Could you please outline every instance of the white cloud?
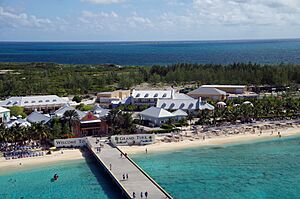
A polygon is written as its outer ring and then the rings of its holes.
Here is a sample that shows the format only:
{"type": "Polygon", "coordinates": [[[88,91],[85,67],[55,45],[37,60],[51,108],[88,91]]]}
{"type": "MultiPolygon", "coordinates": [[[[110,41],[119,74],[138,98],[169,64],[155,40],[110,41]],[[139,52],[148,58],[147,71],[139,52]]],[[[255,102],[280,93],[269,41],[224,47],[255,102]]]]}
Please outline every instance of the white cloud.
{"type": "Polygon", "coordinates": [[[193,4],[195,13],[195,20],[202,24],[212,24],[235,25],[279,25],[293,23],[298,23],[300,10],[299,6],[300,4],[298,0],[193,0],[193,4]]]}
{"type": "Polygon", "coordinates": [[[46,18],[41,18],[37,17],[34,15],[30,15],[26,13],[15,13],[9,10],[7,10],[2,7],[0,7],[0,27],[8,27],[15,28],[20,27],[33,28],[38,28],[42,29],[45,28],[52,27],[53,22],[50,19],[46,18]]]}
{"type": "Polygon", "coordinates": [[[83,0],[81,1],[86,2],[94,4],[111,4],[122,3],[126,0],[83,0]]]}
{"type": "Polygon", "coordinates": [[[153,27],[153,23],[152,22],[149,18],[140,16],[135,12],[134,12],[128,16],[122,17],[124,16],[120,17],[115,11],[109,12],[100,12],[82,11],[81,15],[78,19],[82,24],[86,25],[86,29],[87,28],[99,31],[105,30],[120,31],[125,31],[130,27],[137,29],[143,29],[149,27],[153,27]]]}

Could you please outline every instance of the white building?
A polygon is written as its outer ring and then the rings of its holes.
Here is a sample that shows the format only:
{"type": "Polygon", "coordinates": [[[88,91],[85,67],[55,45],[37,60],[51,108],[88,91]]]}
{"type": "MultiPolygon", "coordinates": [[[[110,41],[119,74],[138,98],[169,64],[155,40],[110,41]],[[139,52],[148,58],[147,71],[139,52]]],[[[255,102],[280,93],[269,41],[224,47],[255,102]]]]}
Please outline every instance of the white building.
{"type": "Polygon", "coordinates": [[[10,110],[6,108],[0,107],[0,123],[5,123],[9,122],[10,118],[10,110]]]}
{"type": "Polygon", "coordinates": [[[206,100],[207,99],[218,100],[222,100],[226,99],[227,95],[228,94],[224,91],[217,88],[211,87],[204,87],[202,86],[188,93],[188,95],[196,99],[200,99],[199,98],[206,100]]]}
{"type": "Polygon", "coordinates": [[[202,102],[200,98],[199,99],[195,99],[191,98],[189,99],[161,99],[157,100],[157,102],[156,107],[161,108],[168,110],[179,110],[179,109],[187,111],[203,110],[205,109],[210,110],[214,110],[214,106],[211,105],[206,102],[202,102]]]}
{"type": "Polygon", "coordinates": [[[174,90],[133,90],[131,96],[131,104],[136,105],[146,105],[155,106],[158,99],[172,99],[175,92],[174,90]]]}
{"type": "Polygon", "coordinates": [[[0,106],[5,107],[10,107],[17,106],[24,107],[24,109],[29,110],[35,110],[39,111],[48,112],[56,110],[68,103],[67,101],[61,98],[56,95],[41,95],[39,96],[27,96],[11,97],[7,99],[4,101],[0,102],[0,106]]]}
{"type": "Polygon", "coordinates": [[[178,110],[172,113],[168,111],[161,108],[155,107],[151,107],[139,113],[140,119],[146,123],[146,125],[155,126],[160,126],[165,123],[167,123],[170,119],[178,121],[185,118],[188,114],[182,110],[178,110]]]}
{"type": "Polygon", "coordinates": [[[207,88],[215,88],[223,91],[227,93],[234,94],[242,94],[246,92],[247,90],[247,86],[245,85],[203,85],[200,87],[207,88]]]}
{"type": "Polygon", "coordinates": [[[174,117],[174,115],[168,111],[161,108],[153,107],[151,107],[139,113],[140,119],[141,120],[147,122],[149,122],[149,125],[156,126],[160,126],[165,123],[169,120],[174,117]]]}

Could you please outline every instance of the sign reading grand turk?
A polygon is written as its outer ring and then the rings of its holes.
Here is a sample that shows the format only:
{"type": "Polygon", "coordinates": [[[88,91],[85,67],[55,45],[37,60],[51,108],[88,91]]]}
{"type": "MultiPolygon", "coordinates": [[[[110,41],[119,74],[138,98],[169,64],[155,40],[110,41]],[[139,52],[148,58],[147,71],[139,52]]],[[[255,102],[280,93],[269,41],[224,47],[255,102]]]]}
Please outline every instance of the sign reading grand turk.
{"type": "Polygon", "coordinates": [[[121,145],[144,145],[151,144],[155,142],[155,135],[153,134],[136,134],[134,135],[119,135],[111,136],[111,142],[114,146],[121,145]]]}
{"type": "Polygon", "coordinates": [[[86,138],[70,138],[68,139],[55,139],[54,142],[54,146],[59,148],[60,147],[81,147],[86,145],[86,138]]]}

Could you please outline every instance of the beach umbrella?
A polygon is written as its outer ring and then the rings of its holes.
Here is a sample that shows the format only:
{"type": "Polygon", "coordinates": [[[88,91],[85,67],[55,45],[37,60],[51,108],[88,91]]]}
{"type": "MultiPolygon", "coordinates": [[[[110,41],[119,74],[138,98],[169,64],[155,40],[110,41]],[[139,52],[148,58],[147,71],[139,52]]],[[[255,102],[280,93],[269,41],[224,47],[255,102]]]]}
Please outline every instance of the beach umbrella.
{"type": "Polygon", "coordinates": [[[9,118],[11,119],[9,120],[17,120],[17,117],[13,116],[9,118]]]}
{"type": "Polygon", "coordinates": [[[216,104],[218,108],[221,108],[226,107],[226,103],[221,101],[216,104]]]}
{"type": "Polygon", "coordinates": [[[253,105],[250,101],[246,101],[242,103],[244,104],[242,105],[249,105],[253,107],[253,105]]]}

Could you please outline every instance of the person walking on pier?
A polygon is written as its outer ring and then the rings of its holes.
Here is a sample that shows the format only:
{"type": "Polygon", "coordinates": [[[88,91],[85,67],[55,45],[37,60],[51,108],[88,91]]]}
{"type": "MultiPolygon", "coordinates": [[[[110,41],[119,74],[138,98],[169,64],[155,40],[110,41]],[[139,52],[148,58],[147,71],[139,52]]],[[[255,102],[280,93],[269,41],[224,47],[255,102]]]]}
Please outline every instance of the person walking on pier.
{"type": "Polygon", "coordinates": [[[125,174],[123,174],[123,180],[125,180],[125,174]]]}
{"type": "Polygon", "coordinates": [[[135,199],[136,195],[134,191],[133,194],[133,199],[135,199]]]}
{"type": "Polygon", "coordinates": [[[126,178],[128,181],[128,174],[126,174],[126,178]]]}
{"type": "Polygon", "coordinates": [[[148,195],[148,192],[146,190],[145,194],[145,198],[147,199],[148,195]]]}
{"type": "Polygon", "coordinates": [[[110,163],[109,168],[110,166],[110,172],[112,169],[112,165],[110,163]]]}
{"type": "Polygon", "coordinates": [[[140,193],[141,198],[143,198],[143,192],[140,193]]]}

